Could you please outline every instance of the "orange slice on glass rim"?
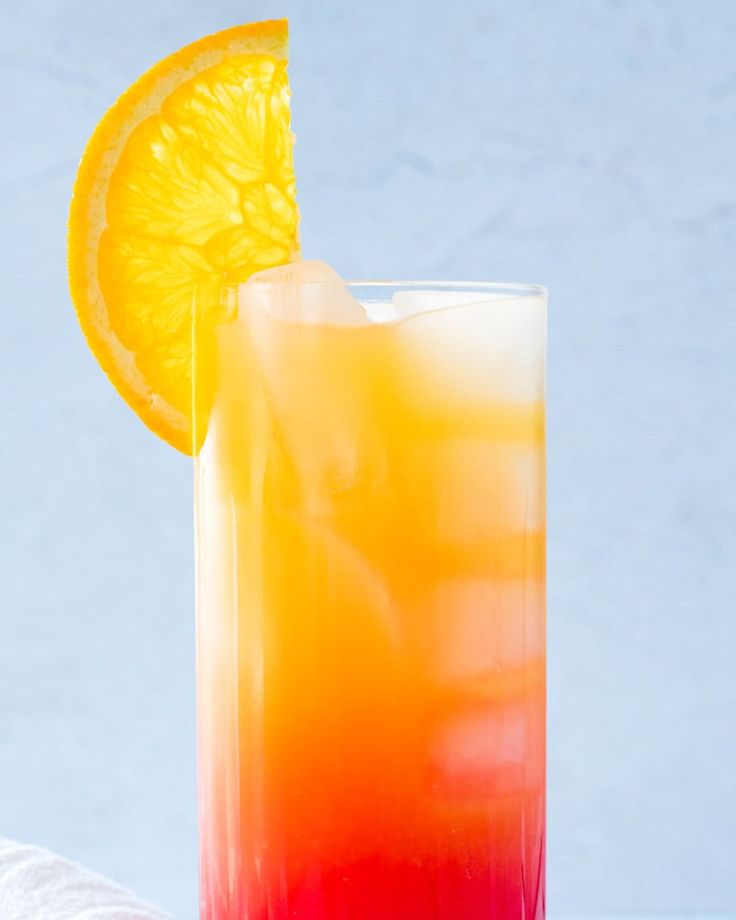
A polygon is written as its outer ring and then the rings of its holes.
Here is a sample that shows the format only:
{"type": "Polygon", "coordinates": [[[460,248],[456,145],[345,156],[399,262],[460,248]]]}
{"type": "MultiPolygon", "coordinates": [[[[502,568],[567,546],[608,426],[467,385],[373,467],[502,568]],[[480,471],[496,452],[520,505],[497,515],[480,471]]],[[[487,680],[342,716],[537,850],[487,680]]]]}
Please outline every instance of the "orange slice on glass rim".
{"type": "Polygon", "coordinates": [[[87,144],[76,179],[69,220],[68,261],[71,294],[88,344],[119,393],[154,432],[187,454],[192,451],[192,311],[196,302],[200,320],[219,312],[221,287],[245,281],[253,272],[299,258],[297,214],[287,71],[287,22],[278,20],[236,27],[201,39],[159,62],[136,82],[110,107],[87,144]]]}

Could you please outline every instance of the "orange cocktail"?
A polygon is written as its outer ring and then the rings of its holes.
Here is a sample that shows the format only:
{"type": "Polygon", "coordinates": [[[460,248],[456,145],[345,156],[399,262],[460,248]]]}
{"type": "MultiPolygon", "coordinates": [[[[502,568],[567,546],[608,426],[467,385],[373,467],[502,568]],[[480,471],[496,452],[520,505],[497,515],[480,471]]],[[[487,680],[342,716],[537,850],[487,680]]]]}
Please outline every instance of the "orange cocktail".
{"type": "Polygon", "coordinates": [[[544,291],[535,287],[476,285],[343,285],[334,281],[307,284],[251,282],[241,287],[238,307],[194,358],[204,441],[197,460],[198,665],[203,920],[429,920],[544,917],[545,742],[544,291]]]}
{"type": "Polygon", "coordinates": [[[111,381],[148,426],[172,445],[196,456],[202,917],[206,920],[477,920],[542,917],[544,864],[544,290],[532,287],[480,285],[355,285],[348,290],[328,268],[301,262],[290,122],[285,20],[240,25],[205,37],[159,61],[118,98],[93,132],[79,166],[69,218],[69,286],[86,339],[111,381]]]}

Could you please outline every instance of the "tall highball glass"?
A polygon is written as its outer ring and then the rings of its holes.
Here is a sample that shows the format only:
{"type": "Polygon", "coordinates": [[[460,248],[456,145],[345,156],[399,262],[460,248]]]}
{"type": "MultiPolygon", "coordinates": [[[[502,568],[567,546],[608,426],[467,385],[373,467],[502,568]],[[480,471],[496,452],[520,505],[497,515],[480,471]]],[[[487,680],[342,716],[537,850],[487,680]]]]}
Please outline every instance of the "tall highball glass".
{"type": "Polygon", "coordinates": [[[546,292],[539,286],[440,282],[251,282],[230,291],[215,330],[195,348],[197,631],[202,920],[541,920],[544,916],[545,768],[545,372],[546,292]]]}

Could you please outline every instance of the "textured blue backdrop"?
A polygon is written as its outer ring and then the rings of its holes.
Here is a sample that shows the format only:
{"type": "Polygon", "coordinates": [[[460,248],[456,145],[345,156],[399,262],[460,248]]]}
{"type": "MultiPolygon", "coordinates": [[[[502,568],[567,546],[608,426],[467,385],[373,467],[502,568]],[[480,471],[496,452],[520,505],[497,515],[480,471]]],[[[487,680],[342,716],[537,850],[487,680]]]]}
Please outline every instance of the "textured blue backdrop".
{"type": "Polygon", "coordinates": [[[462,277],[540,281],[550,287],[550,903],[555,910],[736,909],[736,730],[735,545],[736,377],[736,4],[731,0],[469,0],[465,3],[229,0],[4,0],[0,41],[2,127],[0,508],[0,832],[46,844],[114,876],[188,920],[195,918],[192,557],[189,463],[149,435],[109,387],[84,346],[67,299],[63,228],[75,163],[90,131],[114,96],[156,59],[200,35],[235,23],[288,13],[292,19],[294,119],[305,253],[331,262],[347,276],[462,277]]]}

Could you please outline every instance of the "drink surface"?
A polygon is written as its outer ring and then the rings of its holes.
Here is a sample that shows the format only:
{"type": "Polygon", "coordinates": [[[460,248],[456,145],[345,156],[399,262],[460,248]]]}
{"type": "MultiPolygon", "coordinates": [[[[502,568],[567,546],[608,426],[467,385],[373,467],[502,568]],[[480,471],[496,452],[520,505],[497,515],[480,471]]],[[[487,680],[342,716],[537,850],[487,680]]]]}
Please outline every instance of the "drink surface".
{"type": "Polygon", "coordinates": [[[203,920],[482,920],[544,917],[545,661],[544,592],[544,300],[538,295],[507,297],[468,293],[433,295],[401,293],[380,322],[325,323],[307,311],[294,318],[242,297],[238,318],[219,327],[213,344],[197,356],[197,388],[210,394],[207,433],[197,461],[198,667],[203,920]]]}

